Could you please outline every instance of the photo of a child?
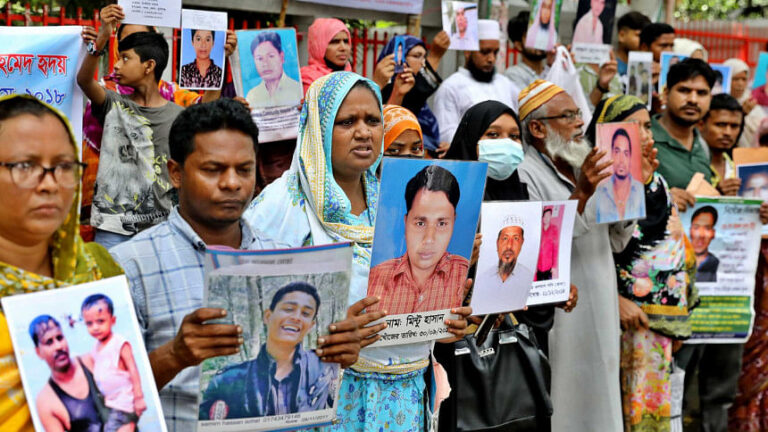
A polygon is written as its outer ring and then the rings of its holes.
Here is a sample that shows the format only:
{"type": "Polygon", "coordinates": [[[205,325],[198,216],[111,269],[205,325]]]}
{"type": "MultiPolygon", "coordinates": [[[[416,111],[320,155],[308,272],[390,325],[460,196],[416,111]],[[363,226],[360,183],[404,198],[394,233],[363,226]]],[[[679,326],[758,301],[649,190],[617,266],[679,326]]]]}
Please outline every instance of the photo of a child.
{"type": "Polygon", "coordinates": [[[93,374],[99,390],[104,397],[104,402],[109,411],[107,422],[104,427],[104,431],[133,432],[141,415],[147,408],[142,389],[141,382],[133,355],[131,344],[121,335],[113,333],[112,329],[116,322],[112,300],[104,294],[93,294],[86,298],[82,305],[81,314],[90,335],[97,341],[90,355],[93,361],[93,374]]]}

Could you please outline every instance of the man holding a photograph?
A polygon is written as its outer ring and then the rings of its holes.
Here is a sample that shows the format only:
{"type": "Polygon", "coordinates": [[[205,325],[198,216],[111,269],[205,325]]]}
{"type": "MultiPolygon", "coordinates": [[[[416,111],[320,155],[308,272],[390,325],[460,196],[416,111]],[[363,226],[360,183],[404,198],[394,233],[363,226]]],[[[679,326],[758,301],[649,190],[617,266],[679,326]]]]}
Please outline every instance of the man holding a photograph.
{"type": "Polygon", "coordinates": [[[337,377],[333,365],[322,363],[314,351],[302,349],[301,342],[315,324],[321,300],[315,287],[305,282],[292,282],[281,288],[274,295],[263,317],[266,328],[266,343],[262,344],[255,359],[226,367],[215,375],[204,392],[200,410],[200,419],[227,419],[250,418],[320,410],[332,406],[334,383],[337,377]]]}
{"type": "Polygon", "coordinates": [[[473,301],[473,308],[480,313],[493,307],[493,303],[503,300],[504,305],[509,305],[521,310],[525,306],[528,294],[533,278],[533,272],[518,261],[525,240],[524,235],[523,219],[516,215],[511,215],[504,218],[503,228],[499,231],[496,242],[498,262],[483,271],[483,279],[487,284],[484,288],[484,295],[473,301]]]}
{"type": "Polygon", "coordinates": [[[609,179],[598,186],[596,191],[597,201],[597,214],[596,218],[598,223],[632,219],[636,219],[645,214],[645,193],[644,186],[638,181],[632,177],[631,168],[632,147],[629,135],[625,129],[619,128],[614,133],[611,140],[611,155],[613,162],[613,173],[609,179]]]}
{"type": "Polygon", "coordinates": [[[400,314],[452,308],[460,305],[463,298],[463,288],[469,265],[468,258],[446,252],[452,238],[460,195],[459,183],[451,172],[437,165],[429,165],[410,179],[405,188],[406,214],[404,218],[405,226],[406,251],[404,255],[381,263],[371,269],[369,280],[369,295],[381,298],[381,302],[375,306],[375,310],[383,310],[390,314],[400,314]]]}
{"type": "Polygon", "coordinates": [[[282,106],[288,106],[297,104],[301,101],[302,89],[301,84],[287,75],[284,70],[285,57],[280,36],[276,31],[265,31],[257,35],[252,42],[250,47],[257,73],[262,81],[247,93],[246,99],[251,108],[282,106]]]}
{"type": "Polygon", "coordinates": [[[71,358],[67,341],[62,332],[60,324],[51,315],[40,315],[30,323],[29,333],[34,343],[37,356],[46,363],[51,371],[51,377],[37,396],[36,407],[41,423],[46,431],[101,432],[103,424],[96,401],[100,396],[96,387],[92,373],[79,358],[74,362],[71,358]]]}

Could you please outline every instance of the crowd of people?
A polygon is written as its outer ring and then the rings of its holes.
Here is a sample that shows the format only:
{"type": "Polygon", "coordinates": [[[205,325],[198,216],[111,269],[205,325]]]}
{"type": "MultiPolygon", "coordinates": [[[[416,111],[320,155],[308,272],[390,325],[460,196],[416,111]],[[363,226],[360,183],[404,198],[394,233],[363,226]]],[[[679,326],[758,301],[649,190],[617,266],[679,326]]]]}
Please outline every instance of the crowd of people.
{"type": "MultiPolygon", "coordinates": [[[[768,241],[763,241],[756,275],[754,332],[746,344],[682,344],[692,333],[690,314],[699,302],[695,281],[706,279],[711,256],[683,230],[679,214],[696,203],[686,186],[699,172],[721,195],[738,195],[740,186],[730,155],[734,147],[768,146],[768,85],[750,89],[750,68],[742,59],[727,60],[734,74],[730,94],[712,94],[716,79],[703,46],[675,38],[675,29],[633,11],[617,19],[617,50],[604,65],[578,64],[579,82],[591,113],[586,113],[563,87],[546,79],[554,54],[525,47],[527,11],[509,20],[509,39],[520,61],[501,73],[496,68],[502,36],[498,21],[478,20],[479,51],[464,51],[464,65],[445,79],[437,71],[451,39],[442,31],[429,44],[408,35],[404,40],[405,68],[396,74],[392,40],[380,54],[372,81],[351,71],[350,32],[341,20],[319,17],[308,30],[309,64],[301,69],[304,98],[296,142],[279,143],[295,151],[275,150],[276,143],[261,143],[246,99],[215,90],[197,94],[160,79],[170,57],[166,39],[152,27],[124,24],[121,6],[109,5],[100,11],[101,28],[82,31],[88,51],[76,79],[86,98],[83,154],[79,155],[68,118],[31,96],[13,95],[0,98],[0,190],[6,201],[0,208],[0,296],[64,287],[124,273],[127,278],[169,431],[196,430],[201,361],[238,352],[243,342],[241,327],[206,322],[226,316],[227,310],[203,307],[205,251],[213,245],[252,250],[279,249],[352,241],[354,254],[347,319],[330,325],[330,334],[318,341],[317,358],[344,367],[336,422],[325,431],[431,431],[426,403],[435,344],[425,342],[389,347],[371,347],[387,324],[379,321],[395,308],[367,295],[368,277],[412,278],[419,287],[418,275],[394,274],[391,268],[370,272],[382,157],[437,158],[488,163],[484,201],[576,201],[569,301],[514,312],[515,322],[530,328],[535,343],[552,365],[546,384],[553,410],[542,410],[527,431],[670,431],[684,420],[675,414],[671,378],[675,368],[685,369],[684,417],[701,431],[768,431],[768,345],[768,241]],[[598,225],[597,185],[611,175],[605,153],[595,146],[597,124],[634,121],[639,126],[642,154],[642,183],[632,184],[632,193],[645,195],[646,218],[598,225]],[[661,51],[677,51],[690,57],[668,68],[665,92],[654,94],[650,105],[623,90],[630,51],[652,52],[654,85],[659,80],[661,51]],[[114,31],[119,55],[113,71],[102,80],[93,79],[114,31]],[[671,318],[645,312],[661,305],[677,305],[687,314],[671,318]]],[[[4,316],[0,315],[0,430],[31,430],[30,415],[13,362],[11,342],[4,316]]],[[[464,306],[451,310],[458,318],[445,320],[452,337],[436,342],[442,349],[436,360],[450,362],[453,346],[481,321],[468,306],[473,286],[472,267],[460,293],[431,294],[465,296],[464,306]]],[[[50,418],[51,430],[69,430],[83,412],[63,403],[50,418]]],[[[456,412],[440,417],[439,430],[456,430],[456,412]]],[[[535,274],[551,276],[552,266],[541,260],[535,274]]],[[[227,33],[226,53],[236,50],[237,36],[227,33]]],[[[55,387],[59,399],[74,398],[65,387],[55,387]]],[[[760,207],[761,220],[768,223],[768,203],[760,207]]],[[[445,379],[451,384],[458,379],[454,369],[445,379]]],[[[39,330],[41,341],[56,327],[39,330]]]]}

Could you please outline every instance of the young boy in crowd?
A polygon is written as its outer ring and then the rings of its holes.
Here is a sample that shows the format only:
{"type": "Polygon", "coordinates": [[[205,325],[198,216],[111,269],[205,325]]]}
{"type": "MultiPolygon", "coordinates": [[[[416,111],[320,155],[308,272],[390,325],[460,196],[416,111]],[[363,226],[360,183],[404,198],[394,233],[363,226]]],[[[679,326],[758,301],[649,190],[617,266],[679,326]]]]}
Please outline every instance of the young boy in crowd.
{"type": "Polygon", "coordinates": [[[147,407],[144,398],[139,373],[132,352],[131,344],[123,337],[111,331],[116,321],[113,304],[110,298],[102,294],[94,294],[85,299],[81,308],[81,313],[89,334],[98,341],[90,354],[94,364],[93,373],[99,391],[103,394],[105,405],[110,409],[108,418],[102,429],[106,432],[133,432],[140,417],[147,407]]]}
{"type": "Polygon", "coordinates": [[[94,41],[85,32],[83,38],[88,44],[88,54],[84,60],[77,76],[78,84],[92,104],[92,112],[103,126],[104,131],[91,215],[91,224],[95,229],[95,241],[108,248],[127,240],[137,233],[166,219],[170,211],[172,189],[167,170],[168,150],[168,136],[172,122],[181,111],[181,107],[164,99],[159,93],[158,83],[169,58],[168,44],[162,34],[149,32],[137,32],[126,37],[118,43],[119,58],[113,69],[119,84],[135,89],[131,95],[123,95],[103,88],[94,78],[98,64],[98,58],[106,52],[111,34],[124,17],[122,9],[119,5],[108,5],[99,12],[102,24],[94,41]]]}
{"type": "Polygon", "coordinates": [[[619,18],[617,22],[617,45],[616,58],[619,76],[627,76],[628,56],[630,51],[637,51],[640,47],[640,35],[645,26],[651,24],[650,19],[641,13],[636,11],[630,11],[619,18]]]}

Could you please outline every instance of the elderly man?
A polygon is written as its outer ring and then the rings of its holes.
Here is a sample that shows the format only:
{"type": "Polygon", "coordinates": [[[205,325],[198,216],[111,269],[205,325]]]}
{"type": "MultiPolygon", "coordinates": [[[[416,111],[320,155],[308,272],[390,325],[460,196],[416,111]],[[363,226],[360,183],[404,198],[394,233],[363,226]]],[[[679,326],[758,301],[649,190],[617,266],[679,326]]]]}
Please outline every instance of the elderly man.
{"type": "Polygon", "coordinates": [[[569,314],[557,312],[550,340],[550,353],[552,365],[552,392],[554,412],[551,430],[586,431],[623,431],[622,409],[619,377],[620,332],[616,278],[612,250],[623,250],[630,237],[635,223],[596,225],[594,200],[589,201],[599,182],[610,176],[609,167],[613,161],[598,162],[607,154],[591,147],[583,138],[581,113],[572,98],[561,88],[549,82],[537,80],[520,93],[520,114],[523,137],[527,145],[525,159],[518,169],[522,181],[526,183],[532,200],[550,201],[571,199],[578,201],[571,258],[572,284],[583,287],[581,305],[569,314]],[[580,393],[580,397],[572,397],[575,389],[580,393]]]}
{"type": "Polygon", "coordinates": [[[496,72],[495,66],[500,47],[500,31],[498,22],[491,20],[478,20],[479,51],[464,51],[465,65],[445,80],[435,93],[434,110],[440,129],[440,142],[451,142],[455,132],[463,115],[469,108],[477,103],[488,100],[495,100],[506,104],[511,107],[516,108],[519,89],[505,76],[496,72]]]}

